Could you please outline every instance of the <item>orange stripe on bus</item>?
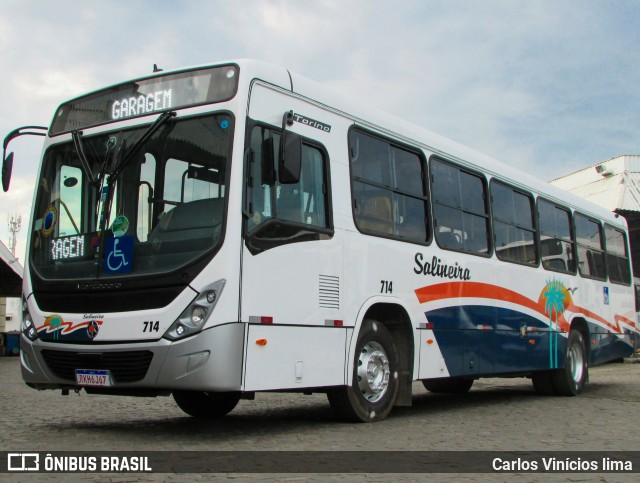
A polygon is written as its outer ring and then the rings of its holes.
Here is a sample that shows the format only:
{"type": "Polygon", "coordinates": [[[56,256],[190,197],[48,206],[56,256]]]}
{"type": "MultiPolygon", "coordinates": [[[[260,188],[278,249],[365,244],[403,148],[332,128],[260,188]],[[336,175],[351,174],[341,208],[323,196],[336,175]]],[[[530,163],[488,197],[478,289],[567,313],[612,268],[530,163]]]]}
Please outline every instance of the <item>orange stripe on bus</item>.
{"type": "MultiPolygon", "coordinates": [[[[541,300],[535,301],[514,291],[495,285],[478,282],[448,282],[423,287],[415,290],[416,296],[421,304],[434,301],[453,298],[484,298],[517,304],[537,312],[544,316],[549,317],[541,300]]],[[[624,332],[619,323],[624,323],[635,330],[637,324],[625,316],[614,315],[615,323],[610,322],[598,315],[581,307],[572,304],[565,308],[569,312],[582,314],[591,319],[601,323],[618,333],[624,332]]],[[[570,326],[562,313],[557,319],[558,326],[562,330],[568,331],[570,326]]]]}

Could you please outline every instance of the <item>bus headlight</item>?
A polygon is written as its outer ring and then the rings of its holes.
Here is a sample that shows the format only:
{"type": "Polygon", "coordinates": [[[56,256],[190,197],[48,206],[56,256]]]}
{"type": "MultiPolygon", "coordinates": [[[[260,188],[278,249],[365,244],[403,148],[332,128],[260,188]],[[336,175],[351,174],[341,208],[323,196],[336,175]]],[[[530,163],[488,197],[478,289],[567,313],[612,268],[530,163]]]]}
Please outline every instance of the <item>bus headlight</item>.
{"type": "Polygon", "coordinates": [[[196,327],[200,327],[206,319],[207,314],[207,310],[203,307],[199,306],[195,306],[191,312],[191,320],[192,324],[196,327]]]}
{"type": "Polygon", "coordinates": [[[23,335],[31,341],[35,341],[38,337],[36,327],[28,310],[26,301],[23,297],[22,302],[22,325],[21,327],[23,335]]]}
{"type": "Polygon", "coordinates": [[[177,340],[194,334],[200,331],[210,316],[220,296],[225,284],[225,280],[221,280],[204,289],[183,312],[180,316],[165,333],[163,337],[170,340],[177,340]]]}

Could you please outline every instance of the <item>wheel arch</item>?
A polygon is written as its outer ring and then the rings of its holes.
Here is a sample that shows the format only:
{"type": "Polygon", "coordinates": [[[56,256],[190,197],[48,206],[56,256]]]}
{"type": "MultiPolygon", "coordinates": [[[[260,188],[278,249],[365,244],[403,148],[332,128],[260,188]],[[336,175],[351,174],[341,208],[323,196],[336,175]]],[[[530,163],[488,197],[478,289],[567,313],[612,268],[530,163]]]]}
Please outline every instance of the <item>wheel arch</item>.
{"type": "Polygon", "coordinates": [[[411,390],[415,360],[415,332],[407,309],[400,300],[372,299],[361,308],[350,345],[348,363],[348,383],[351,384],[352,367],[355,347],[363,320],[373,320],[385,326],[392,336],[397,354],[398,360],[398,370],[399,388],[395,406],[410,406],[412,394],[411,390]]]}

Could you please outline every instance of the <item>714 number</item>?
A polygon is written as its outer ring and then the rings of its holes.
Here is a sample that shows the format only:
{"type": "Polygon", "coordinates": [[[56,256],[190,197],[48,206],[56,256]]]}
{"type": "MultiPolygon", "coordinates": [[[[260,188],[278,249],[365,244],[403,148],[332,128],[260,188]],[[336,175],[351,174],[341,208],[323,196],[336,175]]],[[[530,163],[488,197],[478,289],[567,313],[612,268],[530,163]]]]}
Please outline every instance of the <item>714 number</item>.
{"type": "Polygon", "coordinates": [[[381,286],[380,293],[387,293],[391,294],[393,290],[392,283],[394,282],[386,280],[381,280],[381,286]]]}
{"type": "Polygon", "coordinates": [[[143,332],[158,332],[159,330],[159,321],[144,321],[143,332]]]}

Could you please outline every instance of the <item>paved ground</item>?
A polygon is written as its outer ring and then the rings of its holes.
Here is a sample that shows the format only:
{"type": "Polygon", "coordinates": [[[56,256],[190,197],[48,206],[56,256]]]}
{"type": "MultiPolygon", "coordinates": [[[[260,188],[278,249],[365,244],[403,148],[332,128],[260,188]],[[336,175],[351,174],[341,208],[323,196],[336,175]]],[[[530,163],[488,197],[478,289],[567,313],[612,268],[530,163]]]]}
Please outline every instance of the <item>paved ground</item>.
{"type": "MultiPolygon", "coordinates": [[[[155,450],[260,450],[332,450],[517,451],[640,451],[638,420],[640,413],[640,363],[611,364],[591,369],[589,382],[582,396],[575,398],[537,396],[528,379],[488,379],[477,381],[469,394],[462,396],[431,395],[418,383],[414,384],[413,408],[396,408],[386,421],[372,424],[348,424],[336,420],[324,395],[257,394],[254,401],[244,401],[222,422],[203,422],[184,415],[171,398],[141,398],[93,396],[84,393],[61,396],[59,391],[34,391],[21,382],[18,358],[0,358],[0,379],[2,386],[0,400],[0,451],[155,450]]],[[[406,475],[370,474],[350,475],[349,479],[359,481],[422,480],[508,481],[634,481],[633,475],[615,474],[583,474],[459,475],[406,475]]],[[[209,481],[213,475],[72,475],[75,481],[209,481]]],[[[338,481],[341,475],[305,475],[289,474],[276,477],[288,481],[338,481]]],[[[217,479],[264,480],[277,479],[272,475],[217,475],[217,479]]],[[[38,475],[32,479],[12,477],[10,481],[57,481],[61,475],[38,475]]]]}

